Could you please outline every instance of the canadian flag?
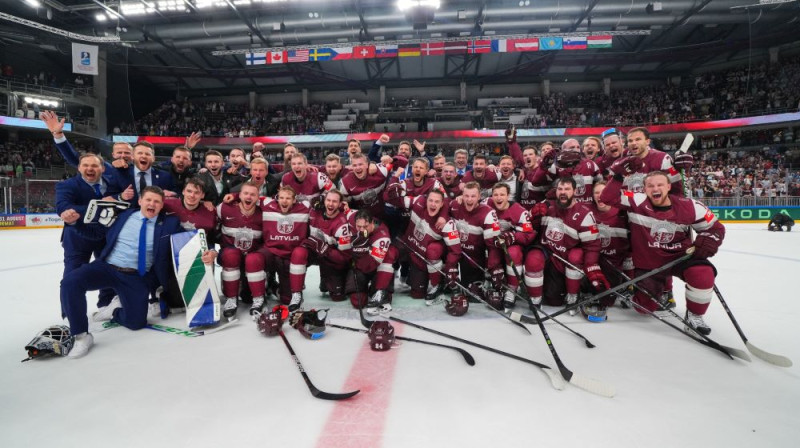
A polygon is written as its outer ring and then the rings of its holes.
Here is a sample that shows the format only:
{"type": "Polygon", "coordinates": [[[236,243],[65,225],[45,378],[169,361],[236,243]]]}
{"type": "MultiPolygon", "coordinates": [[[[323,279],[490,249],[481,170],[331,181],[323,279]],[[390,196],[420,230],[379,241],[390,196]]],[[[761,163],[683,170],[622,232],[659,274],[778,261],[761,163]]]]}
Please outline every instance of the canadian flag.
{"type": "Polygon", "coordinates": [[[286,56],[284,51],[277,51],[275,52],[267,52],[267,64],[282,64],[286,63],[286,56]]]}

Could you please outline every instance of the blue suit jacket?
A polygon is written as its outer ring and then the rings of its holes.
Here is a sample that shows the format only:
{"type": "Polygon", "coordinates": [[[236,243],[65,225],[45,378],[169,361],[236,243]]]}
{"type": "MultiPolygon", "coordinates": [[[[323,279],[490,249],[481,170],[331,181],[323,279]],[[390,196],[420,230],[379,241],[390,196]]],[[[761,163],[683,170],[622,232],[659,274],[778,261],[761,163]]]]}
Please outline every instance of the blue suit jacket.
{"type": "MultiPolygon", "coordinates": [[[[138,203],[139,195],[136,186],[138,179],[134,179],[135,175],[134,166],[132,165],[125,169],[120,169],[114,168],[116,174],[117,184],[120,191],[124,190],[130,185],[134,185],[134,197],[131,199],[132,207],[139,208],[138,203]]],[[[165,190],[175,191],[175,187],[174,180],[169,171],[162,170],[154,164],[151,170],[152,185],[157,186],[165,190]]]]}
{"type": "MultiPolygon", "coordinates": [[[[56,143],[56,148],[62,156],[67,164],[76,168],[79,166],[79,154],[70,143],[68,140],[61,143],[56,143]]],[[[103,178],[109,185],[113,185],[115,190],[119,190],[120,193],[124,188],[119,188],[119,181],[117,177],[116,169],[107,160],[104,163],[105,170],[103,174],[103,178]]]]}
{"type": "MultiPolygon", "coordinates": [[[[81,178],[80,173],[72,178],[56,183],[56,205],[57,213],[60,214],[69,209],[73,209],[81,215],[80,219],[72,225],[65,225],[62,234],[62,239],[65,249],[77,248],[83,239],[95,241],[104,239],[108,228],[98,224],[83,224],[83,218],[86,213],[89,202],[97,197],[94,189],[81,178]]],[[[106,182],[107,188],[105,196],[118,194],[116,185],[106,182]]]]}
{"type": "MultiPolygon", "coordinates": [[[[157,282],[151,284],[153,290],[159,285],[163,286],[165,290],[168,288],[168,274],[173,271],[171,256],[171,248],[170,235],[185,231],[180,225],[179,219],[175,216],[167,216],[162,213],[158,216],[154,231],[153,264],[146,275],[148,282],[157,282]]],[[[105,261],[110,254],[114,247],[121,231],[125,223],[132,214],[138,210],[130,209],[123,212],[108,231],[106,239],[106,244],[99,258],[105,261]]]]}

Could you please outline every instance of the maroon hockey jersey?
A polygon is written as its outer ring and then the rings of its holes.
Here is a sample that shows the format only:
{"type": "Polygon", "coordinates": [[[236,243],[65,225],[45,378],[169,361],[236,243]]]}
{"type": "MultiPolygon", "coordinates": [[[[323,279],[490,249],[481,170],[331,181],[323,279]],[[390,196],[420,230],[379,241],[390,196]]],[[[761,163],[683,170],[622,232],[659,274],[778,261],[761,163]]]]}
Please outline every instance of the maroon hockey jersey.
{"type": "Polygon", "coordinates": [[[441,217],[446,217],[445,203],[436,216],[430,216],[427,210],[427,196],[418,196],[414,198],[409,197],[403,198],[403,209],[409,211],[410,221],[403,237],[404,242],[420,254],[425,254],[427,246],[434,242],[443,241],[447,248],[448,254],[447,263],[455,263],[461,255],[460,237],[454,221],[449,218],[441,230],[436,229],[436,222],[441,217]]]}
{"type": "Polygon", "coordinates": [[[593,186],[595,181],[602,180],[599,168],[596,163],[588,159],[582,159],[576,166],[568,168],[559,168],[556,161],[549,167],[538,167],[531,181],[535,186],[550,186],[561,177],[571,177],[576,181],[575,201],[583,203],[593,201],[593,186]]]}
{"type": "Polygon", "coordinates": [[[647,173],[655,171],[662,171],[667,174],[671,185],[670,194],[674,194],[679,196],[683,196],[682,183],[680,173],[674,168],[671,157],[667,153],[650,148],[647,155],[643,160],[643,165],[636,173],[626,176],[623,182],[623,188],[636,193],[644,193],[644,179],[647,173]]]}
{"type": "Polygon", "coordinates": [[[257,205],[251,215],[244,215],[241,210],[238,203],[222,203],[217,206],[217,215],[220,224],[221,242],[221,247],[235,247],[245,253],[256,251],[263,245],[262,236],[262,216],[257,205]]]}
{"type": "Polygon", "coordinates": [[[299,202],[304,201],[312,203],[314,199],[318,198],[322,192],[333,188],[333,184],[323,172],[313,171],[309,171],[303,181],[299,181],[296,177],[293,172],[289,172],[283,175],[281,182],[281,186],[290,186],[296,191],[296,200],[299,202]]]}
{"type": "Polygon", "coordinates": [[[490,207],[483,204],[479,204],[471,211],[466,210],[464,206],[456,201],[451,201],[450,216],[455,223],[460,237],[462,250],[472,253],[476,253],[494,245],[494,238],[500,233],[500,224],[497,216],[494,210],[490,207]]]}
{"type": "Polygon", "coordinates": [[[340,190],[345,196],[348,201],[351,208],[362,210],[369,210],[373,216],[378,217],[383,216],[383,212],[384,204],[382,200],[382,195],[389,172],[387,168],[381,164],[377,164],[378,170],[374,174],[369,174],[363,179],[358,179],[353,171],[343,177],[340,183],[340,190]]]}
{"type": "Polygon", "coordinates": [[[554,201],[548,201],[548,213],[542,219],[541,241],[543,246],[556,253],[562,258],[567,259],[569,250],[579,246],[584,252],[584,266],[590,266],[598,263],[600,247],[599,232],[595,219],[590,209],[584,204],[576,203],[571,207],[565,209],[555,205],[554,201]]]}
{"type": "Polygon", "coordinates": [[[181,227],[187,230],[203,229],[205,232],[209,248],[213,248],[218,238],[218,220],[215,211],[208,210],[202,203],[194,210],[188,210],[184,205],[181,199],[177,198],[166,198],[164,201],[164,209],[166,213],[175,215],[179,218],[181,227]]]}
{"type": "Polygon", "coordinates": [[[495,212],[498,218],[501,232],[509,231],[510,230],[514,232],[515,244],[523,246],[528,246],[534,241],[536,234],[533,229],[528,211],[518,203],[512,203],[504,210],[498,210],[493,200],[489,199],[487,203],[495,212]]]}
{"type": "Polygon", "coordinates": [[[263,221],[262,226],[264,237],[264,246],[272,253],[282,258],[289,258],[293,249],[298,246],[308,235],[309,207],[297,201],[287,214],[281,212],[278,201],[270,198],[264,198],[261,204],[262,217],[263,221]]]}

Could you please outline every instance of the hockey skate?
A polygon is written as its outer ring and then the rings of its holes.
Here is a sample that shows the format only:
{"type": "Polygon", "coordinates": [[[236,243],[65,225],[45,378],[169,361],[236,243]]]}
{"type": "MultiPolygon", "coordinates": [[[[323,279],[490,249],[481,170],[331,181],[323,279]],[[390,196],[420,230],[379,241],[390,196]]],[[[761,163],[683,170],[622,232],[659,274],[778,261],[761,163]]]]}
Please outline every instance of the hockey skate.
{"type": "Polygon", "coordinates": [[[398,270],[398,275],[395,280],[395,284],[394,291],[398,293],[406,293],[410,292],[412,288],[408,283],[408,276],[400,276],[399,272],[398,270]]]}
{"type": "Polygon", "coordinates": [[[531,311],[537,311],[541,309],[541,304],[543,299],[540,295],[539,297],[530,297],[528,304],[531,311]]]}
{"type": "Polygon", "coordinates": [[[230,321],[235,319],[236,313],[238,306],[238,297],[228,297],[223,305],[223,316],[227,318],[230,321]]]}
{"type": "Polygon", "coordinates": [[[672,309],[676,308],[676,302],[673,296],[673,292],[671,291],[666,291],[662,294],[658,300],[660,307],[665,310],[672,309]]]}
{"type": "Polygon", "coordinates": [[[503,299],[503,306],[506,311],[508,311],[514,308],[516,299],[515,291],[509,288],[507,288],[504,294],[503,299]]]}
{"type": "Polygon", "coordinates": [[[425,300],[425,304],[428,306],[435,305],[442,303],[441,295],[443,291],[442,284],[434,286],[429,284],[425,300]]]}
{"type": "Polygon", "coordinates": [[[703,315],[695,314],[687,310],[685,317],[686,322],[690,325],[685,326],[685,331],[690,332],[695,332],[706,336],[710,334],[711,330],[709,326],[704,322],[703,315]]]}
{"type": "Polygon", "coordinates": [[[292,294],[291,299],[288,308],[289,312],[293,312],[299,309],[302,305],[303,301],[303,297],[302,292],[296,292],[292,294]]]}
{"type": "Polygon", "coordinates": [[[253,320],[256,320],[261,313],[262,313],[265,302],[264,296],[256,296],[258,297],[253,297],[253,299],[249,312],[253,320]]]}
{"type": "MultiPolygon", "coordinates": [[[[577,302],[578,298],[577,294],[567,294],[565,298],[565,303],[567,306],[571,306],[577,302]]],[[[577,310],[574,308],[569,310],[569,316],[573,316],[577,314],[577,310]]]]}
{"type": "Polygon", "coordinates": [[[385,291],[381,290],[378,290],[369,298],[366,309],[366,312],[371,315],[385,314],[391,312],[392,310],[391,304],[383,303],[385,298],[385,291]]]}

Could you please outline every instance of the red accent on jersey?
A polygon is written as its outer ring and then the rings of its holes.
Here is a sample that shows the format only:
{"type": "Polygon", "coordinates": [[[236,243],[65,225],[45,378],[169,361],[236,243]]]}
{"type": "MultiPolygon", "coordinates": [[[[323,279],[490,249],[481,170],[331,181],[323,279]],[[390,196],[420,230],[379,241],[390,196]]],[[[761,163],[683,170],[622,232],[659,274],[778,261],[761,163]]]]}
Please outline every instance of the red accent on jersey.
{"type": "Polygon", "coordinates": [[[492,224],[492,230],[496,231],[500,231],[500,224],[497,222],[496,222],[492,224]]]}
{"type": "Polygon", "coordinates": [[[592,225],[590,228],[590,232],[593,234],[595,234],[599,233],[599,231],[597,225],[592,225]]]}
{"type": "Polygon", "coordinates": [[[706,222],[710,222],[714,219],[714,215],[713,212],[709,209],[706,213],[704,217],[704,218],[706,222]]]}
{"type": "Polygon", "coordinates": [[[461,238],[460,237],[459,234],[457,231],[453,231],[448,233],[448,238],[452,240],[461,238]]]}
{"type": "Polygon", "coordinates": [[[531,223],[524,223],[523,222],[522,227],[523,232],[532,232],[533,230],[531,223]]]}
{"type": "Polygon", "coordinates": [[[377,258],[384,258],[386,254],[386,249],[379,248],[377,247],[373,247],[371,253],[371,255],[377,258]]]}

